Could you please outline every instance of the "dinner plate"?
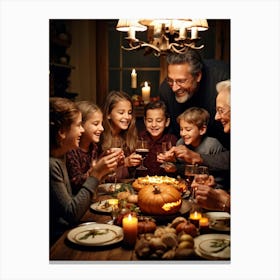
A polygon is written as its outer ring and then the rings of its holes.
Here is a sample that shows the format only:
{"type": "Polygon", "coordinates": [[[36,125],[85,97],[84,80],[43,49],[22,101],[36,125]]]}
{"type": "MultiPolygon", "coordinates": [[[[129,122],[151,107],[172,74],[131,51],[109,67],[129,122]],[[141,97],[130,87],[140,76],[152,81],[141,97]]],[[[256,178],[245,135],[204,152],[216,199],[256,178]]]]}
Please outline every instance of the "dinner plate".
{"type": "Polygon", "coordinates": [[[209,218],[210,222],[209,224],[209,228],[220,231],[230,231],[230,214],[227,212],[208,212],[204,214],[209,218]]]}
{"type": "Polygon", "coordinates": [[[67,238],[72,242],[76,244],[88,246],[103,246],[113,244],[119,242],[123,239],[123,231],[121,227],[113,225],[105,224],[93,223],[86,225],[77,227],[69,231],[67,238]]]}
{"type": "Polygon", "coordinates": [[[96,211],[106,213],[110,213],[112,212],[112,208],[109,203],[109,200],[111,199],[105,199],[107,200],[102,200],[94,203],[90,205],[90,208],[96,211]]]}
{"type": "Polygon", "coordinates": [[[109,194],[113,193],[121,188],[122,184],[120,183],[116,183],[116,187],[114,183],[106,183],[98,185],[98,189],[99,195],[100,193],[109,194]]]}
{"type": "Polygon", "coordinates": [[[129,193],[134,194],[135,192],[130,183],[123,182],[119,182],[118,184],[117,182],[115,186],[115,183],[106,183],[98,185],[97,191],[98,189],[98,194],[112,194],[121,192],[126,191],[131,192],[129,193]]]}
{"type": "Polygon", "coordinates": [[[226,260],[230,259],[230,235],[226,234],[205,234],[194,238],[194,250],[196,254],[203,258],[205,258],[211,260],[226,260]]]}

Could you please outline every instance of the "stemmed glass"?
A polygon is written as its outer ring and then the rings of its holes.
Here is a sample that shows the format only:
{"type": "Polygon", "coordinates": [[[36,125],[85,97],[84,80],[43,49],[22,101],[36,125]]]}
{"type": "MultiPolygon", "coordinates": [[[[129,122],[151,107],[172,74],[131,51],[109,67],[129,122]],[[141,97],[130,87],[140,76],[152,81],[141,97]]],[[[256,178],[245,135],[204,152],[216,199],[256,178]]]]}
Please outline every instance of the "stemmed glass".
{"type": "MultiPolygon", "coordinates": [[[[110,148],[112,152],[121,151],[122,149],[122,144],[120,139],[118,138],[113,138],[111,141],[111,146],[110,148]]],[[[114,187],[113,191],[117,190],[116,189],[117,181],[117,174],[116,169],[115,171],[107,176],[107,177],[110,181],[114,180],[114,187]]]]}
{"type": "Polygon", "coordinates": [[[118,202],[119,204],[118,199],[109,199],[108,202],[111,208],[111,216],[112,220],[106,223],[111,224],[113,225],[116,218],[117,218],[120,211],[120,209],[118,204],[118,202]]]}
{"type": "Polygon", "coordinates": [[[149,150],[148,141],[141,139],[142,140],[137,140],[137,143],[135,151],[136,153],[141,155],[142,157],[141,164],[140,166],[135,169],[137,170],[147,170],[147,169],[144,165],[143,163],[144,159],[149,152],[149,150]]]}
{"type": "MultiPolygon", "coordinates": [[[[171,141],[167,141],[169,142],[162,142],[162,154],[164,154],[172,148],[172,144],[171,141]]],[[[168,165],[173,165],[173,163],[171,162],[163,162],[160,166],[160,167],[165,168],[167,164],[168,165]]]]}
{"type": "Polygon", "coordinates": [[[209,174],[208,167],[204,166],[192,165],[186,165],[185,168],[185,177],[188,189],[191,193],[190,200],[191,203],[196,203],[195,196],[195,190],[192,186],[192,185],[194,178],[196,183],[202,184],[206,182],[208,178],[209,174]]]}

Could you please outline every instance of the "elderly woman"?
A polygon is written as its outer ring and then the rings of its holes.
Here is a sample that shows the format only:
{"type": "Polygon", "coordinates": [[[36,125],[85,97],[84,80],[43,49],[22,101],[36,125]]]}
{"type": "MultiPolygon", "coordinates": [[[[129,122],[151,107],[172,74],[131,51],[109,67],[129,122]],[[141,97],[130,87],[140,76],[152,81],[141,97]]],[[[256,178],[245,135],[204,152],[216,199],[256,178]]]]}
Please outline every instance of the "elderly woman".
{"type": "MultiPolygon", "coordinates": [[[[212,188],[214,184],[215,186],[215,182],[210,178],[208,185],[204,185],[198,184],[194,181],[193,185],[191,186],[196,188],[196,199],[198,204],[202,207],[206,209],[213,210],[218,210],[230,212],[230,194],[224,190],[212,188]]],[[[231,87],[230,80],[226,80],[218,83],[217,86],[217,90],[218,94],[216,98],[216,111],[215,120],[220,121],[223,126],[225,133],[230,133],[230,115],[231,117],[230,111],[231,107],[230,106],[230,89],[231,87]]],[[[229,159],[229,153],[228,156],[229,159]]]]}

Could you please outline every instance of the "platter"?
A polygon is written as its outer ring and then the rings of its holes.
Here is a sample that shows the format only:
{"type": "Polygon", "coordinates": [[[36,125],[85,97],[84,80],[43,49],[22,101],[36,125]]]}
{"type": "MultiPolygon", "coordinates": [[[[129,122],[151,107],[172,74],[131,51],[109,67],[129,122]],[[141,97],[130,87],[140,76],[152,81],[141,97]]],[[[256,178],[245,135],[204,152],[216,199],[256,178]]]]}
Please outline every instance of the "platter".
{"type": "Polygon", "coordinates": [[[103,193],[106,194],[110,194],[115,192],[115,190],[119,190],[120,189],[122,184],[117,182],[116,187],[114,183],[105,183],[103,184],[98,185],[98,192],[99,194],[103,193]]]}
{"type": "Polygon", "coordinates": [[[224,234],[204,234],[194,238],[194,249],[196,254],[201,257],[206,259],[213,260],[226,260],[230,259],[230,235],[224,234]]]}
{"type": "Polygon", "coordinates": [[[112,211],[112,207],[109,202],[111,200],[109,199],[105,199],[107,200],[102,200],[94,203],[90,205],[90,207],[92,210],[104,213],[111,213],[112,211]]]}
{"type": "Polygon", "coordinates": [[[116,185],[113,183],[106,183],[98,185],[98,186],[97,190],[99,195],[102,194],[112,194],[124,191],[128,191],[133,194],[134,194],[134,190],[131,185],[131,184],[123,182],[119,182],[121,183],[116,183],[116,185]]]}
{"type": "Polygon", "coordinates": [[[91,223],[93,224],[89,224],[81,226],[81,225],[69,231],[67,238],[72,242],[79,245],[90,246],[103,246],[107,245],[114,244],[123,240],[123,231],[121,227],[113,225],[105,224],[91,223]]]}
{"type": "Polygon", "coordinates": [[[209,218],[210,223],[209,224],[209,228],[219,231],[230,231],[230,214],[227,212],[208,212],[204,214],[209,218]]]}

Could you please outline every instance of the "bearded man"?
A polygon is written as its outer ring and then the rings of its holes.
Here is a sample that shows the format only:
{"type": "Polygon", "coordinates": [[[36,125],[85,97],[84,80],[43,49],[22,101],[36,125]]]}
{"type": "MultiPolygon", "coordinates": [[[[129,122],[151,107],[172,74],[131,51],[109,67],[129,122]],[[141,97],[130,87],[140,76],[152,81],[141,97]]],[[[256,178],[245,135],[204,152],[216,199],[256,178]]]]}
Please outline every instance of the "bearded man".
{"type": "Polygon", "coordinates": [[[220,81],[226,80],[230,78],[230,66],[224,62],[216,60],[203,60],[197,50],[190,48],[188,48],[186,52],[182,54],[171,53],[167,55],[167,77],[160,86],[159,91],[160,99],[164,101],[167,106],[171,119],[169,132],[174,134],[178,137],[180,137],[180,130],[179,125],[176,120],[179,115],[187,109],[191,107],[201,107],[207,110],[210,114],[210,118],[208,128],[208,135],[219,139],[222,144],[228,149],[230,145],[230,138],[223,132],[223,128],[219,122],[215,122],[216,106],[216,84],[220,81]]]}

